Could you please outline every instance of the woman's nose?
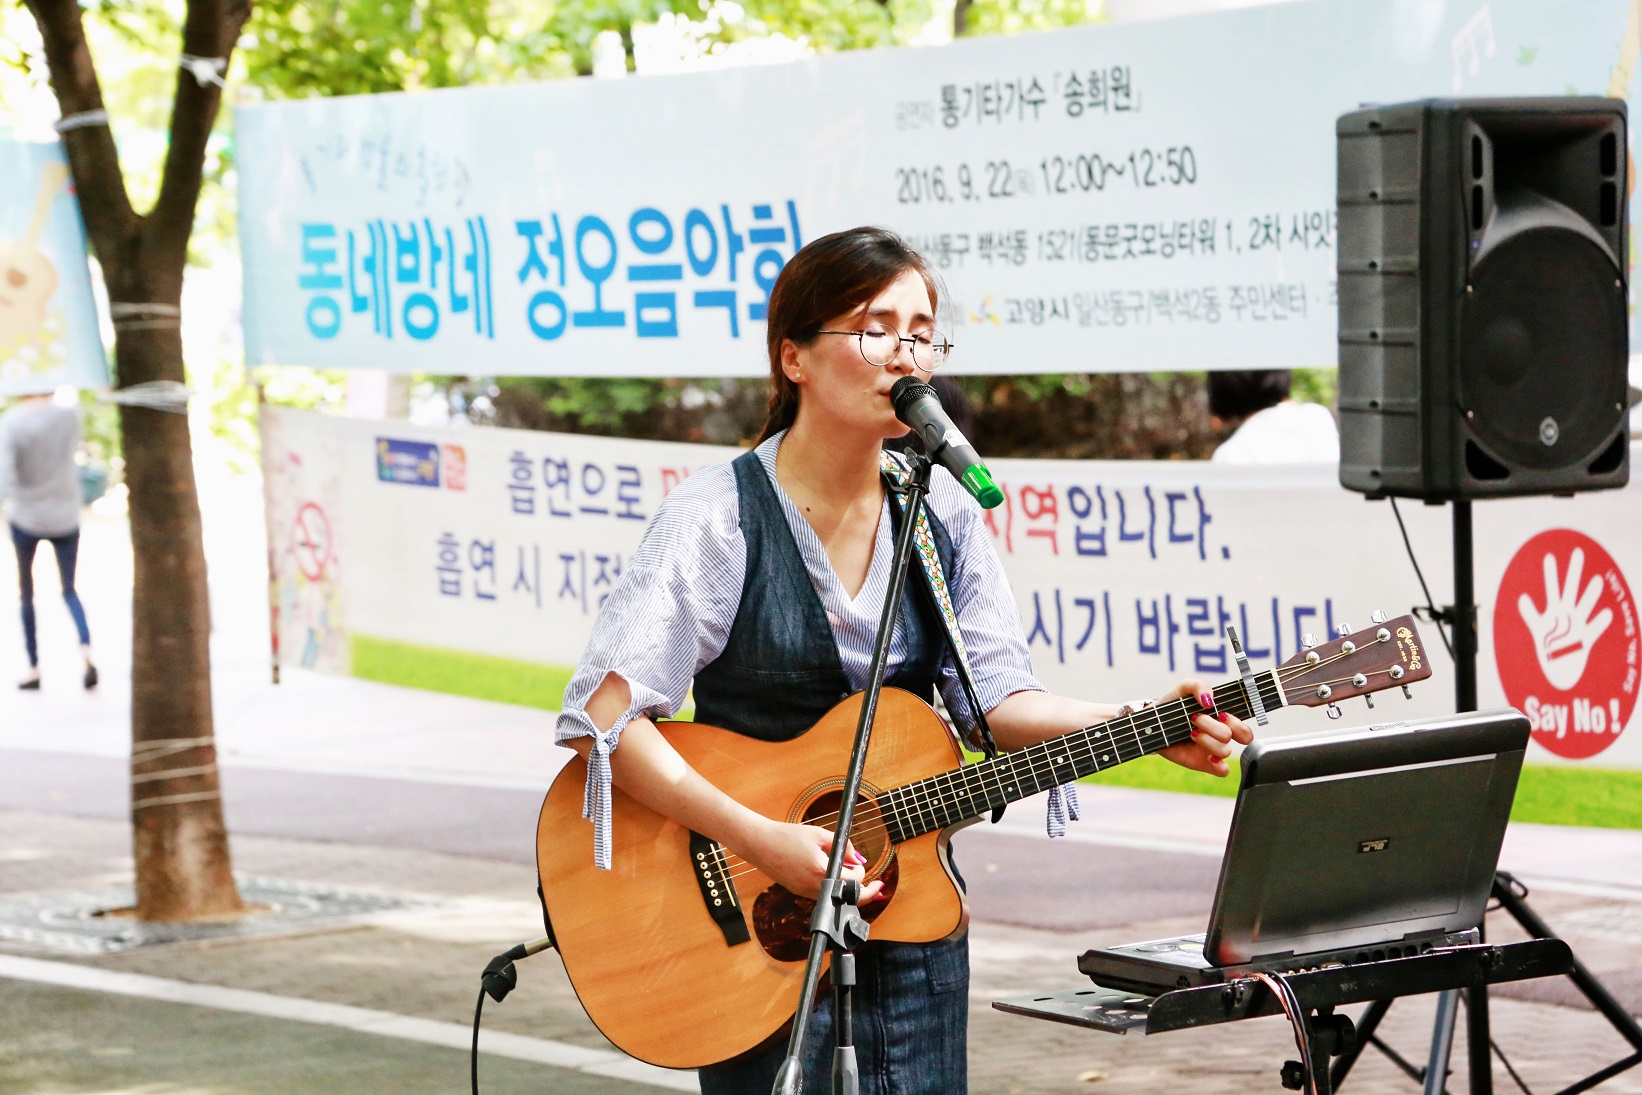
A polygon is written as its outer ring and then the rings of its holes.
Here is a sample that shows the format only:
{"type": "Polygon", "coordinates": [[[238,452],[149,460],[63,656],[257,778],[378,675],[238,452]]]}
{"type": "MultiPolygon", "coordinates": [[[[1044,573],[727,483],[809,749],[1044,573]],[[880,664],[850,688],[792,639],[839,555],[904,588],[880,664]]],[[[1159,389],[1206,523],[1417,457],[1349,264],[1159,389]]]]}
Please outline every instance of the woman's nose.
{"type": "Polygon", "coordinates": [[[903,374],[909,375],[918,369],[913,352],[913,345],[910,341],[903,339],[897,346],[896,354],[887,367],[903,374]]]}

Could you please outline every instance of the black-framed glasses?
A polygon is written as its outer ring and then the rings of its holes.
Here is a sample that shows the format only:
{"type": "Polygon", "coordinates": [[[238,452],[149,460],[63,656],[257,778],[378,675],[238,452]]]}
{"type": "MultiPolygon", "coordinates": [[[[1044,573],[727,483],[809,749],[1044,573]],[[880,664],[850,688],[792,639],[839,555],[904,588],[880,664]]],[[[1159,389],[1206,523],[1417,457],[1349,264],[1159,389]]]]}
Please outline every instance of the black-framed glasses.
{"type": "Polygon", "coordinates": [[[875,323],[860,331],[821,330],[816,333],[843,335],[857,338],[861,355],[870,364],[881,367],[891,364],[899,353],[902,342],[911,343],[914,363],[925,372],[933,371],[946,362],[954,346],[941,332],[932,329],[903,336],[894,328],[885,324],[875,323]]]}

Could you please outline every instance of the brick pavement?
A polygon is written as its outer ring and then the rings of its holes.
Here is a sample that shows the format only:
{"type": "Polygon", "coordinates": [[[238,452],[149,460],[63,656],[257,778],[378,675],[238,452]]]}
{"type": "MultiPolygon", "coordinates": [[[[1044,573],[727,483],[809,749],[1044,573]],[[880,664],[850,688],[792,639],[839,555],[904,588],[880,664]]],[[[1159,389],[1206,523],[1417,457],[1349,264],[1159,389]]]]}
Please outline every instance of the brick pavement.
{"type": "MultiPolygon", "coordinates": [[[[48,955],[19,945],[0,945],[0,951],[197,983],[370,1008],[452,1023],[469,1023],[477,973],[498,949],[538,932],[531,870],[521,865],[400,849],[242,836],[234,846],[240,871],[439,899],[436,912],[387,914],[371,925],[270,939],[154,948],[92,959],[48,955]]],[[[465,1088],[466,1054],[319,1027],[0,981],[0,1092],[274,1092],[312,1089],[320,1076],[331,1091],[450,1093],[465,1088]]],[[[1275,1068],[1294,1052],[1287,1025],[1278,1018],[1151,1038],[1105,1035],[999,1013],[988,1006],[994,997],[1075,986],[1074,955],[1089,945],[1201,928],[1200,916],[1174,916],[1088,930],[1051,931],[987,922],[974,924],[971,1030],[972,1091],[992,1095],[1179,1090],[1206,1092],[1280,1091],[1275,1068]]],[[[0,811],[0,893],[49,892],[107,886],[129,879],[128,829],[122,822],[0,811]]],[[[1496,1036],[1533,1090],[1555,1090],[1622,1053],[1621,1040],[1590,1010],[1537,1000],[1498,997],[1492,1012],[1496,1036]]],[[[583,1014],[552,952],[520,965],[521,986],[504,1004],[488,1009],[485,1027],[590,1048],[609,1047],[583,1014]]],[[[1535,908],[1554,923],[1559,915],[1581,927],[1569,940],[1588,959],[1642,969],[1642,946],[1623,940],[1625,923],[1642,921],[1642,906],[1619,906],[1610,899],[1560,894],[1535,898],[1535,908]]],[[[547,1090],[594,1095],[642,1088],[566,1070],[486,1057],[485,1091],[547,1090]]],[[[1429,999],[1399,1003],[1381,1031],[1409,1057],[1424,1059],[1431,1018],[1429,999]]],[[[1369,1052],[1346,1089],[1371,1095],[1416,1090],[1390,1063],[1369,1052]]],[[[1611,1095],[1642,1092],[1642,1069],[1602,1086],[1611,1095]]],[[[977,844],[969,858],[986,874],[986,851],[977,844]]],[[[1464,1060],[1460,1053],[1451,1090],[1463,1090],[1464,1060]]],[[[1511,1080],[1496,1066],[1498,1091],[1510,1090],[1511,1080]]]]}

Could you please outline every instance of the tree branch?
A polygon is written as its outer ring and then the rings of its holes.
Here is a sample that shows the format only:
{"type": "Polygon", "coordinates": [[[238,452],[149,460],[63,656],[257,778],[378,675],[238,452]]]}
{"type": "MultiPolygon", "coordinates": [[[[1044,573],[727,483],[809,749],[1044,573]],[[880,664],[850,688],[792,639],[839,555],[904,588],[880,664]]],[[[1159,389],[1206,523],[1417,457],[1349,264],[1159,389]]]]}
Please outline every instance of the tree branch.
{"type": "MultiPolygon", "coordinates": [[[[105,125],[91,125],[63,132],[62,140],[75,183],[76,193],[91,245],[104,265],[118,262],[121,251],[128,245],[141,222],[131,206],[111,129],[105,125]]],[[[24,0],[40,29],[48,64],[51,85],[63,116],[105,109],[100,86],[85,35],[80,6],[73,0],[24,0]]]]}
{"type": "MultiPolygon", "coordinates": [[[[205,151],[220,107],[222,88],[212,82],[200,84],[190,72],[179,66],[169,140],[158,198],[144,225],[145,257],[152,259],[162,280],[154,288],[162,295],[180,294],[182,272],[202,182],[205,151]]],[[[224,71],[251,9],[250,0],[189,0],[183,31],[182,52],[195,57],[224,59],[224,71]]]]}

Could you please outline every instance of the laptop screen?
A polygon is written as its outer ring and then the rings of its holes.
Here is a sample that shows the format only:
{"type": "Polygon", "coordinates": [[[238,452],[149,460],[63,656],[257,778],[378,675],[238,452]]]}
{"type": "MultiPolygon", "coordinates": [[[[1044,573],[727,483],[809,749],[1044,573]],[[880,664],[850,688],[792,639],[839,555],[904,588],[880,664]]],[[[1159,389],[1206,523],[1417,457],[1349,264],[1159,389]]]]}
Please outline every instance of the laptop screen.
{"type": "Polygon", "coordinates": [[[1418,934],[1463,931],[1481,923],[1529,735],[1528,721],[1514,709],[1500,710],[1256,742],[1243,752],[1241,784],[1204,950],[1211,961],[1226,965],[1277,955],[1391,943],[1418,934]]]}

